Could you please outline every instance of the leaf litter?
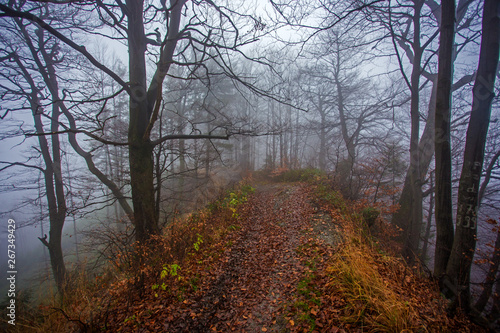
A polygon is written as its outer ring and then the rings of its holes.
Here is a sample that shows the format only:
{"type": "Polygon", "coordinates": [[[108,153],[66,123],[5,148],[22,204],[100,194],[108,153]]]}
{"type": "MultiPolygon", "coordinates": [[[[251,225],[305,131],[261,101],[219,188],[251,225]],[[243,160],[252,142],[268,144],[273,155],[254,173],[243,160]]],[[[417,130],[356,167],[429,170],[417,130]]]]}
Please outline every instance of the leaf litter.
{"type": "MultiPolygon", "coordinates": [[[[239,210],[237,225],[230,225],[231,232],[224,233],[212,243],[192,253],[179,266],[179,276],[169,276],[163,285],[156,284],[159,274],[144,277],[144,289],[137,293],[129,293],[123,284],[112,292],[112,309],[100,318],[100,330],[111,332],[343,332],[379,332],[392,330],[379,326],[377,320],[380,316],[364,297],[350,298],[338,277],[342,274],[335,270],[335,264],[346,259],[342,251],[346,220],[334,208],[323,203],[314,196],[314,186],[302,183],[267,183],[258,185],[257,190],[239,210]],[[358,321],[348,320],[355,315],[358,321]]],[[[459,332],[480,332],[479,328],[474,326],[463,316],[447,318],[442,300],[436,300],[437,292],[427,290],[434,285],[426,279],[407,272],[403,263],[387,260],[385,256],[375,256],[368,261],[385,285],[394,287],[394,295],[421,305],[411,309],[415,313],[414,324],[407,331],[431,332],[434,326],[459,332]],[[403,278],[389,268],[392,264],[400,270],[403,278]]]]}

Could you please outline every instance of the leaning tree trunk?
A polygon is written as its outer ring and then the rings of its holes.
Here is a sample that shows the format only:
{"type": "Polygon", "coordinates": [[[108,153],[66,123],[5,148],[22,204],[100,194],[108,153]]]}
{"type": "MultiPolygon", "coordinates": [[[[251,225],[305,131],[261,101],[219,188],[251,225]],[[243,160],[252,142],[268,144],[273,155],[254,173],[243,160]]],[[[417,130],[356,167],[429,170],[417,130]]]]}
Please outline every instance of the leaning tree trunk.
{"type": "MultiPolygon", "coordinates": [[[[59,293],[63,294],[67,277],[62,246],[62,232],[67,210],[62,171],[62,163],[59,134],[52,134],[50,143],[45,135],[39,135],[38,139],[41,155],[45,164],[44,176],[46,195],[49,213],[49,238],[47,242],[47,235],[38,238],[48,248],[53,276],[59,293]]],[[[37,32],[38,42],[38,50],[20,20],[16,19],[18,25],[43,78],[50,91],[53,100],[58,102],[58,85],[53,60],[44,48],[46,42],[43,30],[37,32]],[[45,67],[39,57],[40,53],[45,62],[45,67]]],[[[39,109],[41,106],[38,96],[40,92],[32,78],[17,55],[14,58],[31,88],[31,94],[29,98],[31,106],[34,124],[37,133],[45,133],[42,118],[42,114],[39,109]]],[[[52,113],[50,119],[50,130],[54,133],[58,133],[61,111],[59,102],[52,104],[52,113]]]]}
{"type": "MultiPolygon", "coordinates": [[[[434,154],[434,124],[436,93],[436,85],[434,82],[428,106],[428,117],[421,137],[419,143],[419,170],[421,179],[424,179],[427,173],[434,154]]],[[[408,221],[410,221],[411,217],[412,188],[410,179],[411,169],[408,169],[398,203],[400,207],[393,215],[392,222],[404,231],[408,226],[408,221]]]]}
{"type": "Polygon", "coordinates": [[[342,176],[347,176],[347,190],[346,194],[351,198],[358,196],[353,189],[353,182],[356,147],[354,143],[354,135],[350,136],[349,134],[346,113],[345,107],[345,103],[342,84],[339,77],[340,75],[340,56],[339,43],[336,44],[337,50],[337,55],[336,66],[334,74],[334,77],[337,95],[339,116],[341,130],[342,136],[348,155],[346,160],[347,162],[346,172],[342,176]]]}
{"type": "MultiPolygon", "coordinates": [[[[429,103],[428,117],[419,143],[419,166],[421,178],[422,180],[427,173],[434,154],[434,120],[435,115],[437,83],[434,82],[429,103]]],[[[408,169],[399,201],[400,209],[393,214],[392,222],[403,230],[406,226],[406,222],[410,220],[411,204],[410,170],[408,169]]],[[[452,85],[452,92],[473,81],[473,75],[466,75],[452,85]]]]}
{"type": "Polygon", "coordinates": [[[498,15],[500,4],[499,0],[485,0],[482,28],[482,38],[477,76],[473,89],[473,100],[471,116],[467,132],[462,170],[459,183],[456,224],[456,233],[450,258],[448,263],[446,272],[457,292],[457,305],[470,311],[470,271],[476,244],[478,192],[484,157],[484,151],[491,111],[491,106],[494,95],[494,86],[499,58],[500,19],[498,15]]]}

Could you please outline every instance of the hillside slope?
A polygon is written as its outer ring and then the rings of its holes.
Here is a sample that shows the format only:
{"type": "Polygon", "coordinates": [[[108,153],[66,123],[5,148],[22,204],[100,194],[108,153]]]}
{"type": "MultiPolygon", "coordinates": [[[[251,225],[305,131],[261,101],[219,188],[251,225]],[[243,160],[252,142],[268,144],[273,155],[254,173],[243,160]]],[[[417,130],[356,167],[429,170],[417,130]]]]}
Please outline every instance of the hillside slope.
{"type": "Polygon", "coordinates": [[[446,302],[439,294],[436,286],[423,275],[406,266],[403,261],[386,253],[370,235],[369,229],[364,225],[360,206],[348,204],[336,193],[319,184],[297,183],[265,183],[256,185],[256,191],[233,192],[227,197],[203,211],[193,215],[158,239],[153,250],[145,254],[142,266],[125,268],[107,285],[102,284],[87,305],[81,304],[66,309],[66,319],[78,316],[78,320],[66,321],[61,327],[61,331],[154,332],[448,332],[482,332],[481,328],[475,326],[462,316],[450,318],[445,313],[446,302]]]}

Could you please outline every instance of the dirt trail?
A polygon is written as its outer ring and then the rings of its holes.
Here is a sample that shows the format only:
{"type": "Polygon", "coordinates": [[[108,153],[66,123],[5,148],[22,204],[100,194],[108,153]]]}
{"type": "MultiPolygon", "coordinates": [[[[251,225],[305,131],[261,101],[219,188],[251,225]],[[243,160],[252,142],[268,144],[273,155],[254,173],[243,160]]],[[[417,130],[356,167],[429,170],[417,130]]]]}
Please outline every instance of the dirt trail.
{"type": "Polygon", "coordinates": [[[228,197],[238,201],[239,205],[229,206],[227,199],[186,221],[178,233],[185,256],[177,265],[173,259],[167,264],[172,238],[160,244],[159,249],[146,265],[131,278],[117,280],[95,306],[99,313],[95,325],[89,326],[77,319],[68,321],[74,332],[91,331],[124,332],[251,332],[331,332],[335,333],[377,331],[484,332],[464,317],[449,318],[446,312],[446,304],[437,291],[437,286],[418,274],[414,274],[397,259],[378,252],[374,245],[364,246],[362,239],[351,230],[360,221],[349,221],[349,214],[343,215],[326,203],[315,186],[292,183],[273,183],[258,186],[255,194],[250,196],[247,203],[234,192],[228,197]],[[181,232],[190,237],[184,241],[181,232]],[[142,273],[144,280],[136,279],[142,273]],[[233,215],[235,206],[238,217],[233,215]],[[194,244],[193,235],[198,237],[194,244]]]}
{"type": "Polygon", "coordinates": [[[307,191],[304,187],[281,184],[267,184],[259,186],[254,196],[248,202],[250,210],[246,218],[241,221],[242,229],[227,254],[221,258],[221,267],[217,271],[221,272],[213,281],[208,288],[194,299],[185,300],[187,314],[184,321],[173,320],[165,324],[169,331],[186,332],[232,331],[237,332],[273,332],[282,331],[288,323],[283,316],[283,306],[293,301],[295,287],[303,274],[304,268],[297,252],[298,247],[307,242],[307,230],[311,228],[309,224],[314,213],[314,209],[311,205],[307,191]]]}

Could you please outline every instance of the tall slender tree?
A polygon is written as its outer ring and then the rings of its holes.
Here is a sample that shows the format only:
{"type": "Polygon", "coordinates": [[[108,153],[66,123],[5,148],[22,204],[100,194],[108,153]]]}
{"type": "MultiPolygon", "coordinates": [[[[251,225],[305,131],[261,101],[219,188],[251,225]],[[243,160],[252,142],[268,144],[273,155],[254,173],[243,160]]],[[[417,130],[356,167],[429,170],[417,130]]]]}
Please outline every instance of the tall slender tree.
{"type": "Polygon", "coordinates": [[[436,276],[440,276],[445,272],[453,241],[452,202],[452,184],[451,173],[452,169],[451,156],[450,131],[451,113],[451,92],[453,72],[453,57],[455,18],[455,0],[443,0],[441,3],[441,21],[439,55],[438,73],[436,99],[435,116],[435,138],[436,192],[435,199],[436,211],[435,215],[436,223],[436,243],[434,273],[436,276]]]}
{"type": "Polygon", "coordinates": [[[467,131],[464,158],[459,184],[457,204],[456,227],[452,251],[447,266],[446,273],[456,290],[457,296],[455,304],[465,309],[470,309],[470,271],[476,244],[477,222],[477,214],[479,187],[483,164],[486,139],[490,120],[492,102],[494,95],[494,86],[498,68],[500,47],[500,2],[496,0],[485,0],[483,12],[482,36],[477,76],[473,89],[473,98],[471,115],[467,131]]]}
{"type": "MultiPolygon", "coordinates": [[[[410,106],[412,117],[412,132],[417,129],[417,124],[413,123],[422,118],[426,119],[425,127],[420,137],[420,129],[413,137],[413,148],[410,148],[410,166],[407,173],[399,202],[400,208],[393,216],[393,223],[402,229],[402,240],[404,244],[406,256],[413,259],[419,248],[419,240],[421,232],[422,192],[421,187],[432,161],[434,153],[434,125],[437,90],[437,76],[429,65],[436,52],[433,48],[435,44],[434,41],[438,34],[441,23],[441,7],[437,2],[430,0],[413,1],[411,6],[399,3],[389,6],[389,15],[384,11],[380,13],[378,19],[390,34],[403,77],[411,93],[409,99],[413,106],[410,106]],[[432,85],[427,116],[422,116],[416,108],[417,102],[417,96],[421,99],[420,91],[430,84],[432,85]],[[410,62],[412,71],[410,78],[405,72],[405,61],[410,62]],[[422,80],[418,80],[420,86],[413,86],[417,81],[417,74],[424,82],[420,84],[422,80]],[[422,62],[419,66],[415,65],[418,61],[422,62]],[[405,57],[401,54],[400,49],[404,52],[405,57]],[[417,5],[421,6],[419,12],[417,5]],[[417,168],[419,176],[415,173],[417,168]],[[413,198],[414,194],[419,198],[413,198]]],[[[476,14],[474,10],[468,10],[473,2],[466,0],[460,0],[457,7],[455,25],[455,31],[464,31],[470,28],[474,21],[476,14]]],[[[473,80],[473,74],[467,73],[453,84],[452,91],[460,89],[473,80]]],[[[464,43],[454,49],[453,62],[471,39],[465,39],[464,43]]]]}

